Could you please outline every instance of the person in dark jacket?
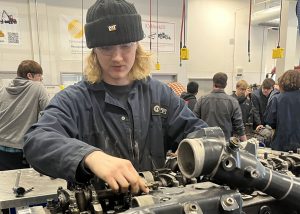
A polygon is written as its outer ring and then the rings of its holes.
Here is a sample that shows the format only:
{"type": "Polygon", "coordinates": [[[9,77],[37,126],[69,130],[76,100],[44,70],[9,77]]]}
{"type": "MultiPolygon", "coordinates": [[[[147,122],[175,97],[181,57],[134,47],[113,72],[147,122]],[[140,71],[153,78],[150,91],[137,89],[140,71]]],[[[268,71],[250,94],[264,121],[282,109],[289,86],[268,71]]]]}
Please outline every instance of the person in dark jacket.
{"type": "Polygon", "coordinates": [[[190,110],[191,108],[192,112],[197,101],[196,96],[197,95],[199,86],[197,82],[192,81],[188,83],[187,88],[187,92],[183,92],[180,97],[185,100],[190,110]]]}
{"type": "Polygon", "coordinates": [[[271,111],[271,106],[272,100],[277,98],[278,95],[279,97],[280,92],[280,88],[278,83],[280,80],[280,79],[279,77],[277,82],[275,82],[274,87],[274,88],[271,92],[269,96],[267,104],[263,117],[263,123],[265,124],[266,117],[269,113],[267,112],[271,111]]]}
{"type": "Polygon", "coordinates": [[[139,43],[144,37],[144,33],[142,29],[141,17],[137,12],[134,5],[124,0],[98,0],[87,11],[85,30],[87,48],[93,48],[87,60],[87,65],[85,69],[85,80],[63,90],[52,99],[38,123],[32,126],[25,137],[24,151],[29,162],[39,172],[55,177],[60,177],[72,182],[85,182],[96,176],[108,184],[113,191],[127,192],[130,187],[132,193],[149,191],[144,182],[139,176],[138,171],[153,170],[164,166],[167,151],[186,137],[188,133],[207,127],[206,123],[194,116],[182,100],[167,85],[149,77],[152,60],[149,53],[145,52],[139,43]]]}
{"type": "Polygon", "coordinates": [[[254,106],[251,99],[250,92],[249,84],[244,80],[239,80],[236,84],[236,91],[231,95],[238,100],[242,113],[243,122],[247,133],[252,133],[257,127],[261,125],[260,117],[258,112],[254,106]]]}
{"type": "Polygon", "coordinates": [[[258,110],[260,117],[260,119],[263,126],[264,124],[264,118],[263,118],[267,105],[269,97],[274,88],[275,81],[274,80],[270,78],[266,78],[263,82],[260,88],[259,88],[252,93],[251,96],[254,107],[258,110]]]}
{"type": "Polygon", "coordinates": [[[269,125],[275,130],[275,134],[271,143],[271,148],[275,150],[284,151],[292,151],[297,152],[297,148],[300,148],[300,107],[300,71],[294,70],[287,70],[279,79],[279,84],[281,93],[273,98],[270,104],[270,108],[266,115],[265,122],[269,125]]]}
{"type": "Polygon", "coordinates": [[[245,129],[243,123],[241,110],[239,104],[237,100],[231,96],[226,94],[224,90],[227,84],[227,74],[220,72],[214,75],[213,80],[213,89],[211,93],[198,99],[194,109],[196,116],[200,118],[206,122],[210,126],[219,126],[223,131],[226,139],[228,142],[230,138],[234,133],[239,137],[241,141],[246,141],[245,129]]]}

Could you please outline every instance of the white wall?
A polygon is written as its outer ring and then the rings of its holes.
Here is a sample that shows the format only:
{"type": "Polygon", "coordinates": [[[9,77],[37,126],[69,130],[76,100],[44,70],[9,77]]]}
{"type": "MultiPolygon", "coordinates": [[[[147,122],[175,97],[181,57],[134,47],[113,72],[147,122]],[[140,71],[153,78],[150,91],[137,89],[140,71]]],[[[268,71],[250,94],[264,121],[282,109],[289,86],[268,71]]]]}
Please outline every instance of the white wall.
{"type": "MultiPolygon", "coordinates": [[[[182,4],[182,0],[160,0],[159,5],[159,21],[165,21],[175,23],[175,53],[159,53],[160,71],[152,70],[154,74],[172,75],[177,74],[177,80],[185,85],[188,79],[198,78],[203,79],[212,77],[214,73],[222,71],[228,74],[229,78],[227,90],[228,94],[234,88],[237,70],[243,71],[243,78],[252,83],[260,83],[266,74],[275,64],[270,55],[276,41],[276,31],[269,30],[265,27],[253,26],[251,30],[251,63],[248,62],[247,44],[249,0],[189,0],[187,14],[187,46],[190,51],[190,59],[182,62],[182,67],[179,66],[179,44],[182,4]]],[[[46,85],[60,84],[60,72],[67,73],[81,73],[84,66],[83,60],[87,54],[80,54],[75,57],[66,57],[61,39],[60,18],[64,16],[76,16],[84,20],[87,9],[96,0],[8,0],[0,0],[0,7],[12,7],[17,8],[20,21],[19,26],[21,38],[20,45],[6,45],[0,44],[0,74],[7,72],[11,74],[16,71],[19,62],[25,59],[33,59],[41,63],[44,70],[44,81],[46,85]]],[[[149,0],[128,0],[135,4],[138,11],[142,16],[143,20],[149,20],[149,0]]],[[[156,21],[156,1],[152,1],[152,20],[156,21]]],[[[300,47],[295,58],[295,64],[299,63],[300,47]]],[[[298,48],[300,44],[298,37],[298,48]]]]}
{"type": "Polygon", "coordinates": [[[235,12],[241,8],[246,7],[249,1],[242,0],[238,1],[234,0],[228,0],[224,1],[220,0],[211,0],[207,1],[203,0],[190,0],[188,7],[188,46],[190,50],[190,59],[187,65],[188,78],[194,78],[198,77],[203,78],[212,78],[213,74],[219,72],[223,72],[227,73],[229,78],[228,82],[227,91],[231,91],[232,73],[234,71],[235,27],[235,12]]]}
{"type": "MultiPolygon", "coordinates": [[[[20,61],[27,59],[33,59],[41,63],[44,71],[44,82],[48,85],[55,85],[60,84],[60,73],[78,73],[82,72],[84,65],[84,60],[88,54],[68,55],[65,53],[64,46],[61,42],[61,20],[62,16],[71,17],[77,17],[85,23],[86,11],[96,0],[63,0],[39,0],[36,5],[34,0],[18,0],[8,1],[0,0],[1,6],[17,7],[19,12],[20,24],[19,22],[22,40],[21,44],[15,47],[11,45],[0,45],[1,52],[0,53],[0,72],[6,71],[15,72],[20,61]]],[[[161,65],[161,70],[152,72],[167,75],[169,74],[176,75],[179,81],[186,83],[187,79],[184,66],[179,67],[179,37],[181,18],[181,0],[165,0],[159,2],[159,22],[165,21],[175,23],[175,52],[167,53],[159,53],[159,61],[161,65]]],[[[143,20],[149,20],[149,1],[143,0],[128,0],[135,4],[138,11],[141,15],[143,20]]],[[[156,21],[156,1],[152,1],[152,21],[156,21]]],[[[154,53],[155,62],[156,60],[156,54],[154,53]]]]}
{"type": "MultiPolygon", "coordinates": [[[[278,31],[272,30],[267,27],[251,25],[250,44],[250,63],[248,59],[248,30],[249,8],[249,0],[244,0],[190,0],[188,10],[188,46],[190,50],[190,59],[186,66],[187,70],[188,78],[211,78],[217,72],[224,72],[228,74],[229,80],[226,90],[229,94],[235,88],[235,84],[238,79],[236,75],[238,71],[242,72],[243,76],[242,78],[246,80],[250,83],[261,83],[265,77],[266,73],[270,72],[272,68],[276,65],[276,61],[272,57],[272,50],[277,47],[278,35],[278,31]]],[[[300,47],[295,56],[295,64],[298,64],[300,47]]],[[[261,9],[255,6],[253,10],[261,9]]],[[[299,37],[298,38],[298,48],[299,47],[299,37]]]]}
{"type": "MultiPolygon", "coordinates": [[[[21,37],[20,44],[16,45],[0,44],[0,72],[11,73],[15,73],[19,62],[25,59],[33,59],[33,48],[32,44],[31,35],[30,20],[28,15],[29,13],[29,6],[27,0],[16,0],[8,1],[0,0],[0,15],[2,15],[2,10],[8,8],[16,9],[19,13],[17,15],[19,19],[16,25],[18,26],[10,26],[12,27],[16,27],[19,29],[21,37]]],[[[0,24],[0,30],[6,32],[2,29],[4,28],[3,24],[0,24]]]]}
{"type": "Polygon", "coordinates": [[[248,53],[248,39],[249,17],[249,5],[247,4],[245,8],[240,9],[236,11],[235,34],[234,38],[235,42],[234,47],[233,77],[233,88],[235,89],[236,78],[235,77],[238,69],[241,69],[243,72],[243,79],[247,80],[248,83],[251,84],[255,83],[260,84],[264,78],[265,74],[264,72],[265,68],[265,43],[267,35],[264,27],[260,26],[250,26],[250,59],[248,53]]]}
{"type": "MultiPolygon", "coordinates": [[[[187,81],[186,64],[189,62],[183,62],[181,67],[179,64],[179,48],[180,32],[181,22],[182,4],[182,0],[159,0],[159,9],[158,13],[159,17],[159,21],[163,21],[168,22],[175,23],[175,52],[173,53],[160,52],[158,59],[162,69],[158,71],[154,69],[152,73],[157,74],[171,74],[169,75],[177,74],[177,81],[181,82],[182,84],[186,85],[188,80],[187,81]]],[[[149,20],[150,18],[149,0],[129,0],[134,3],[137,9],[141,14],[143,19],[149,20]]],[[[152,21],[156,22],[157,12],[157,6],[156,1],[152,1],[152,21]]],[[[154,50],[154,58],[156,63],[156,54],[154,50]]]]}

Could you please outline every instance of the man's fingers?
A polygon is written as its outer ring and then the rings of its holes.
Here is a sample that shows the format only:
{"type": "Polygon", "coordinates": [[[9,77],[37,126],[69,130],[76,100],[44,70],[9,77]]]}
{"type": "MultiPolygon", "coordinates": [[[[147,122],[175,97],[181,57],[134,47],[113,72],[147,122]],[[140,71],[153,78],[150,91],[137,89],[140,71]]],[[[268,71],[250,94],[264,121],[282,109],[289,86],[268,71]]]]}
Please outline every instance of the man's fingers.
{"type": "Polygon", "coordinates": [[[136,184],[132,185],[131,184],[131,189],[130,190],[132,194],[138,194],[140,190],[139,185],[137,182],[136,184]]]}
{"type": "Polygon", "coordinates": [[[131,188],[131,192],[134,194],[138,193],[140,189],[139,188],[139,178],[140,178],[138,174],[135,169],[134,169],[132,165],[131,165],[127,171],[123,173],[125,174],[124,175],[126,179],[129,183],[131,188]]]}
{"type": "Polygon", "coordinates": [[[145,179],[139,178],[139,189],[143,192],[148,194],[149,193],[149,189],[144,180],[145,179]]]}
{"type": "Polygon", "coordinates": [[[118,192],[119,190],[119,185],[113,177],[109,178],[106,180],[106,181],[108,185],[113,191],[118,192]]]}
{"type": "Polygon", "coordinates": [[[116,179],[117,182],[119,186],[121,192],[123,193],[128,192],[128,189],[130,184],[127,180],[122,174],[118,174],[115,179],[116,179]]]}

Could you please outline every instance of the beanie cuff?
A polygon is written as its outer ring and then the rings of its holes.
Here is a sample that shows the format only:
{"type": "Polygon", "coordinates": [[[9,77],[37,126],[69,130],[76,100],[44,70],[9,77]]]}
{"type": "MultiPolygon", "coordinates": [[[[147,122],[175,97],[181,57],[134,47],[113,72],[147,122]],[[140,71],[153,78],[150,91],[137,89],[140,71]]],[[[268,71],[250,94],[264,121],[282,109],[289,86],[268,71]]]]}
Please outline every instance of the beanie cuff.
{"type": "Polygon", "coordinates": [[[87,47],[90,48],[122,44],[139,41],[143,39],[144,35],[141,22],[141,16],[137,14],[125,14],[127,15],[115,16],[108,17],[97,19],[96,21],[85,24],[85,32],[87,47]]]}

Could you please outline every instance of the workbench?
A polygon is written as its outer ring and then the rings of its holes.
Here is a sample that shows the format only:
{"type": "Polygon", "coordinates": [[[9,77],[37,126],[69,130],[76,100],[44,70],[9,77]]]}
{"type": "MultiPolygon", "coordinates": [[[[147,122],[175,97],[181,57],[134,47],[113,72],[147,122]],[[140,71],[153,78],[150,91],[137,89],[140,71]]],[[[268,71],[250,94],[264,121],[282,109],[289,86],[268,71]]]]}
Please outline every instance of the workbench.
{"type": "Polygon", "coordinates": [[[4,171],[0,171],[0,210],[10,208],[26,206],[45,203],[47,202],[47,199],[54,199],[57,195],[57,190],[61,185],[65,189],[67,185],[66,181],[62,179],[53,179],[47,176],[41,174],[31,168],[27,169],[13,170],[4,171]],[[19,187],[23,187],[26,189],[33,187],[34,189],[21,197],[16,197],[12,188],[15,187],[16,179],[19,170],[21,174],[19,182],[19,187]]]}

